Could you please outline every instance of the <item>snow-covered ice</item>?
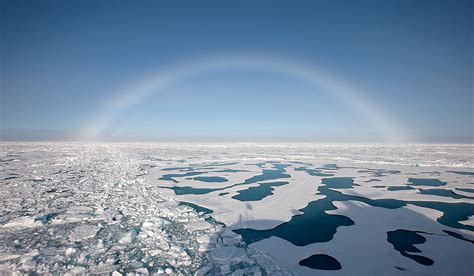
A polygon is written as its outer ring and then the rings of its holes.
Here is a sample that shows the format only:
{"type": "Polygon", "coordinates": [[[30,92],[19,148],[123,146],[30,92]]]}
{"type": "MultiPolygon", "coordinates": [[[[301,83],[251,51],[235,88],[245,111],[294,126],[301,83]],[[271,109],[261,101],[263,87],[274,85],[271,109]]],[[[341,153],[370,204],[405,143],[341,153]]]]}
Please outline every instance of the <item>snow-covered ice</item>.
{"type": "Polygon", "coordinates": [[[441,274],[472,275],[474,254],[474,166],[472,145],[296,144],[130,144],[108,143],[1,143],[0,148],[0,272],[39,273],[103,273],[115,275],[131,273],[197,274],[315,274],[441,274]],[[423,243],[413,243],[409,252],[397,250],[404,245],[389,243],[387,234],[398,229],[406,230],[424,238],[423,243]],[[299,263],[314,254],[325,254],[341,263],[340,270],[326,270],[304,266],[299,263]],[[326,241],[303,240],[305,231],[330,239],[326,241]],[[410,254],[433,260],[432,266],[417,261],[410,254]],[[310,229],[293,230],[292,223],[298,220],[310,229]],[[266,189],[259,197],[246,199],[247,194],[266,189]],[[238,235],[242,229],[250,230],[251,235],[238,235]],[[338,225],[337,217],[345,222],[338,225]],[[331,222],[324,221],[329,215],[331,222]]]}

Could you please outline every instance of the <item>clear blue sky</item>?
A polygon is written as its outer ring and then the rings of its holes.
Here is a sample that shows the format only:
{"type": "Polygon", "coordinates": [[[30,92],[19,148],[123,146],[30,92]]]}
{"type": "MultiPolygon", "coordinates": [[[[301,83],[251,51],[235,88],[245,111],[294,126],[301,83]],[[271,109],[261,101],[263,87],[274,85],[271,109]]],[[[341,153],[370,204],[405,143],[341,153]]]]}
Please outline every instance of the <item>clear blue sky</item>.
{"type": "MultiPolygon", "coordinates": [[[[1,73],[0,136],[1,140],[69,140],[93,122],[126,88],[174,65],[218,56],[234,55],[279,58],[321,70],[359,88],[360,96],[369,100],[396,122],[407,136],[407,142],[473,142],[473,1],[438,1],[214,1],[1,1],[0,36],[1,73]]],[[[357,142],[385,141],[383,137],[367,116],[355,111],[331,93],[298,78],[277,72],[239,68],[228,68],[179,79],[164,89],[120,111],[93,139],[120,141],[272,141],[357,142]]]]}

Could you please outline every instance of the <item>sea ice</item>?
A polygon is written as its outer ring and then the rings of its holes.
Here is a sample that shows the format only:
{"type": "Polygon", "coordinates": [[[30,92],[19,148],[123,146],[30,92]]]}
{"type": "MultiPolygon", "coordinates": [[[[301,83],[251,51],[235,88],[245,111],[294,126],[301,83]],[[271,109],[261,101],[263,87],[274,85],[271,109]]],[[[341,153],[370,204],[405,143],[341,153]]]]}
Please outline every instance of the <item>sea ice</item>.
{"type": "Polygon", "coordinates": [[[265,144],[213,144],[1,143],[0,148],[0,273],[79,274],[102,273],[140,275],[157,273],[202,275],[223,273],[284,275],[293,274],[399,274],[403,268],[410,274],[440,274],[473,275],[472,267],[466,266],[473,257],[474,219],[474,200],[471,194],[474,172],[473,145],[461,145],[265,144]],[[311,202],[321,200],[328,203],[328,195],[336,197],[321,218],[332,215],[343,216],[353,221],[354,225],[340,226],[330,241],[297,246],[287,240],[273,236],[248,244],[234,230],[249,228],[259,231],[268,231],[303,214],[301,210],[311,202]],[[426,238],[426,242],[417,245],[420,251],[434,261],[433,266],[425,266],[401,255],[387,240],[387,233],[398,229],[413,231],[426,238]],[[341,264],[341,269],[332,271],[316,270],[299,264],[313,255],[328,255],[341,264]],[[241,190],[254,191],[256,187],[281,181],[289,183],[272,186],[272,192],[245,202],[235,199],[241,190]],[[343,185],[323,183],[325,178],[343,178],[351,180],[343,185]],[[437,186],[438,191],[424,192],[428,184],[437,186]],[[419,185],[408,179],[430,179],[419,185]],[[174,192],[185,188],[188,192],[181,194],[174,192]]]}

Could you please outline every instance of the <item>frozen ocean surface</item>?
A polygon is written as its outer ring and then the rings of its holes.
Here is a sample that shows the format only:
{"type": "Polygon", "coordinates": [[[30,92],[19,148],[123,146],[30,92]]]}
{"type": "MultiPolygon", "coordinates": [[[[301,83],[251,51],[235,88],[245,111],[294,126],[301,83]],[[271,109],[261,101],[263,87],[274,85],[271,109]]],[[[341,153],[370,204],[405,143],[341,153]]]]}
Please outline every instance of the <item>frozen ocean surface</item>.
{"type": "Polygon", "coordinates": [[[474,145],[407,144],[402,145],[370,144],[154,144],[82,143],[0,143],[0,272],[76,274],[80,273],[131,274],[234,274],[308,275],[319,274],[362,275],[373,274],[474,275],[474,145]]]}

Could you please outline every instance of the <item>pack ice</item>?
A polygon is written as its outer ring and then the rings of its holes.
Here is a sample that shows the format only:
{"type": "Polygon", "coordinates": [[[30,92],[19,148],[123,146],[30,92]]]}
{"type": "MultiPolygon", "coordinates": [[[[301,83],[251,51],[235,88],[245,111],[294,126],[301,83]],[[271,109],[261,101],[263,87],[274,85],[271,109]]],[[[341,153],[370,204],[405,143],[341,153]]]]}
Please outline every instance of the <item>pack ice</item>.
{"type": "Polygon", "coordinates": [[[300,275],[331,274],[355,275],[378,274],[472,275],[474,254],[474,169],[472,145],[282,144],[152,144],[92,143],[1,143],[0,148],[0,273],[32,273],[142,275],[150,274],[239,275],[300,275]]]}

